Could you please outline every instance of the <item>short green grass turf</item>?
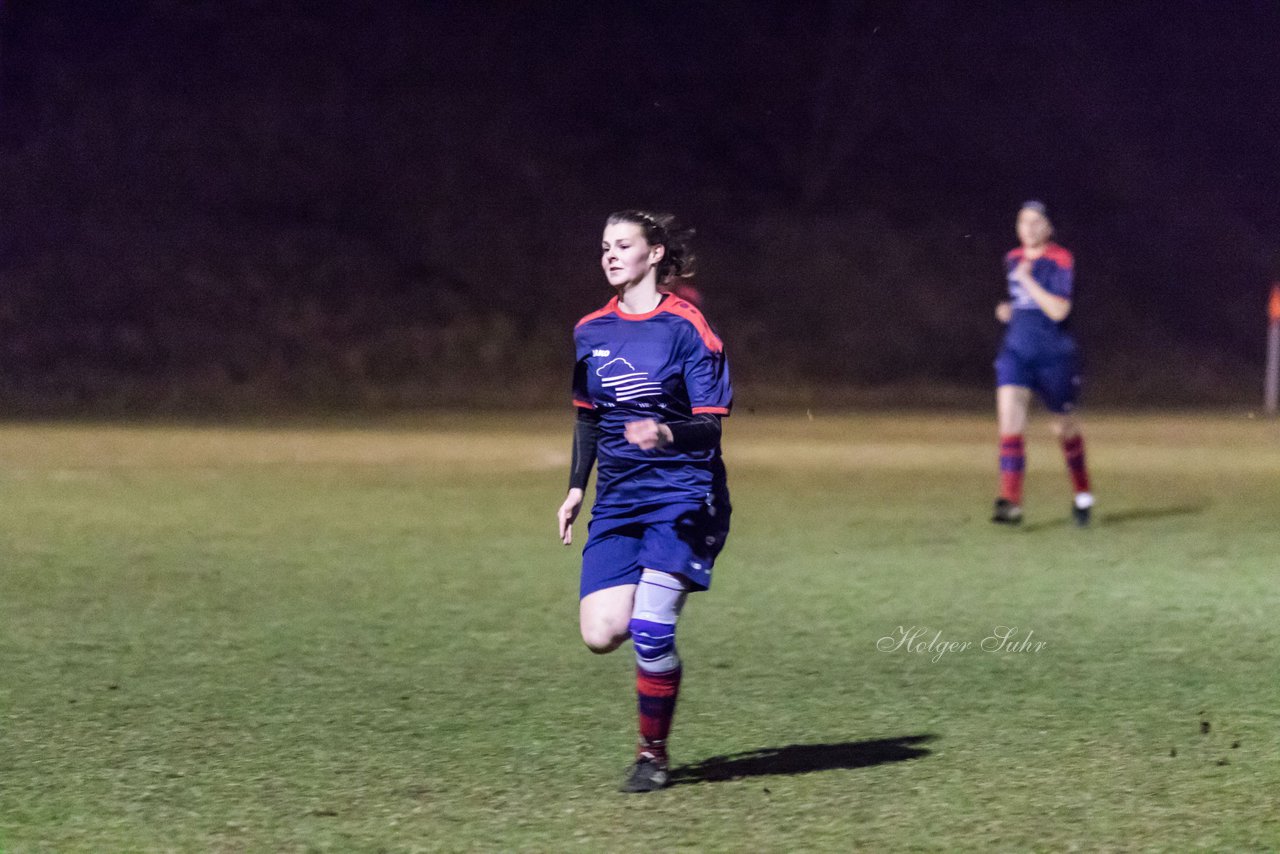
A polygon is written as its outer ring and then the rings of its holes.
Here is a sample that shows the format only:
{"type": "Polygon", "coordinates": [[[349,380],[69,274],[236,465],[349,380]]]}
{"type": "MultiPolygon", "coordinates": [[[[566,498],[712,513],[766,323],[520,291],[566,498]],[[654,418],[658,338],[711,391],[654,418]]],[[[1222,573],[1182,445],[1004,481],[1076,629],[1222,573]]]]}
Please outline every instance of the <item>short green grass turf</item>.
{"type": "Polygon", "coordinates": [[[1098,505],[1092,529],[1072,528],[1061,455],[1040,419],[1030,430],[1026,525],[1014,530],[987,522],[997,474],[991,419],[964,415],[739,415],[727,422],[725,446],[736,512],[712,591],[692,597],[679,631],[686,672],[673,741],[678,786],[642,797],[616,794],[635,737],[631,648],[593,657],[576,637],[576,581],[585,517],[571,549],[555,542],[554,511],[563,496],[571,416],[426,416],[379,423],[221,427],[84,424],[0,426],[0,481],[4,508],[0,571],[0,851],[209,851],[1268,850],[1280,845],[1273,798],[1280,787],[1277,592],[1280,425],[1238,416],[1108,414],[1086,423],[1098,505]]]}

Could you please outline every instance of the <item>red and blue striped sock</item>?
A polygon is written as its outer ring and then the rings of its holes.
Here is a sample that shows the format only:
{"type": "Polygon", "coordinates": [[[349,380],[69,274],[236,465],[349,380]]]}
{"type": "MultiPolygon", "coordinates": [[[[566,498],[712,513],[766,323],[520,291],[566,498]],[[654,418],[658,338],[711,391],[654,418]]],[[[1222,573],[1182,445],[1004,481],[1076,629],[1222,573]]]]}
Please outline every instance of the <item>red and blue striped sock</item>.
{"type": "Polygon", "coordinates": [[[1025,465],[1025,452],[1022,434],[1009,434],[1000,436],[1000,453],[999,460],[1001,476],[1000,481],[1000,497],[1018,505],[1021,504],[1025,465]]]}
{"type": "Polygon", "coordinates": [[[678,668],[664,673],[649,673],[637,667],[637,689],[640,744],[637,753],[648,752],[661,761],[667,761],[666,743],[669,735],[674,715],[682,672],[682,668],[678,668]]]}
{"type": "Polygon", "coordinates": [[[1086,466],[1084,444],[1082,435],[1078,434],[1062,441],[1062,448],[1074,490],[1077,494],[1090,492],[1089,479],[1086,466]]]}

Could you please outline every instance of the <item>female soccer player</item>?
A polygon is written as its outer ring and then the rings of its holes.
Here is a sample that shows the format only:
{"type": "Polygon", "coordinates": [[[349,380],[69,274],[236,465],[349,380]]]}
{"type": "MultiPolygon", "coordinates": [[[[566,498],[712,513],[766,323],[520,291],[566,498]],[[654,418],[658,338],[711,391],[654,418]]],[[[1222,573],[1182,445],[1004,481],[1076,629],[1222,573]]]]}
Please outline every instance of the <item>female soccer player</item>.
{"type": "Polygon", "coordinates": [[[675,626],[688,592],[708,589],[715,558],[723,546],[729,529],[730,504],[720,449],[721,417],[730,414],[732,394],[723,345],[697,308],[671,291],[676,279],[692,274],[691,232],[678,227],[671,216],[624,210],[609,216],[603,233],[601,264],[615,296],[601,309],[581,318],[574,331],[576,355],[572,397],[577,411],[568,495],[557,512],[561,542],[568,546],[593,464],[598,462],[596,496],[583,555],[580,588],[580,627],[583,640],[594,653],[610,653],[630,637],[636,653],[639,737],[635,760],[620,790],[645,793],[669,784],[667,744],[682,672],[675,644],[675,626]]]}
{"type": "Polygon", "coordinates": [[[1080,382],[1077,345],[1066,324],[1072,308],[1073,258],[1070,252],[1050,240],[1054,233],[1043,202],[1027,200],[1018,211],[1016,229],[1021,245],[1007,254],[1005,260],[1009,299],[996,305],[996,318],[1007,326],[1002,348],[995,362],[998,423],[1000,438],[1000,494],[995,503],[992,522],[1018,524],[1022,519],[1021,497],[1025,465],[1024,434],[1031,392],[1035,391],[1055,417],[1054,431],[1060,440],[1075,493],[1071,509],[1076,525],[1087,526],[1093,504],[1085,461],[1083,436],[1073,415],[1080,382]]]}

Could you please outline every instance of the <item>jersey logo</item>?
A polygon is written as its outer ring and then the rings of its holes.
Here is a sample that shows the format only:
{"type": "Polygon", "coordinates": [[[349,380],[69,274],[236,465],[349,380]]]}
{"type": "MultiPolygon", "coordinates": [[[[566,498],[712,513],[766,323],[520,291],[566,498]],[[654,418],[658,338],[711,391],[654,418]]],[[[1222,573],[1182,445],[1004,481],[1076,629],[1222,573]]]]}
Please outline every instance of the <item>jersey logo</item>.
{"type": "Polygon", "coordinates": [[[1016,279],[1012,271],[1008,274],[1008,286],[1010,298],[1014,308],[1023,309],[1038,308],[1038,305],[1026,290],[1020,280],[1016,279]]]}
{"type": "Polygon", "coordinates": [[[661,393],[661,384],[650,380],[647,372],[638,370],[624,358],[618,357],[608,362],[596,370],[597,376],[601,377],[602,384],[606,390],[611,391],[619,402],[628,401],[640,398],[656,396],[661,393]]]}
{"type": "Polygon", "coordinates": [[[607,349],[593,349],[592,354],[593,357],[602,357],[606,358],[611,355],[611,351],[607,349]]]}

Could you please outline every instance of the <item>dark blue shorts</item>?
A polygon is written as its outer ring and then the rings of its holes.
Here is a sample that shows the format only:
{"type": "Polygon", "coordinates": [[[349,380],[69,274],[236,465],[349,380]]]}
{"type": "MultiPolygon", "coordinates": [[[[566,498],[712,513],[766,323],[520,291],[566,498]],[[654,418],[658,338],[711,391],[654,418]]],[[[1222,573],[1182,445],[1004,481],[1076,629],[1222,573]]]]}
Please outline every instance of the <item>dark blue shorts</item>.
{"type": "Polygon", "coordinates": [[[588,538],[584,548],[579,597],[613,586],[638,583],[643,569],[653,569],[684,577],[692,590],[706,590],[710,585],[714,563],[726,540],[729,528],[730,507],[726,501],[719,504],[697,505],[672,513],[670,508],[663,508],[662,518],[654,520],[638,520],[634,517],[593,517],[588,528],[588,538]]]}
{"type": "Polygon", "coordinates": [[[1059,355],[1028,357],[1011,350],[1003,349],[994,362],[997,386],[1008,385],[1027,387],[1036,393],[1050,411],[1059,414],[1069,413],[1076,407],[1081,381],[1078,355],[1073,352],[1059,355]]]}

